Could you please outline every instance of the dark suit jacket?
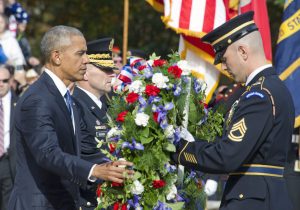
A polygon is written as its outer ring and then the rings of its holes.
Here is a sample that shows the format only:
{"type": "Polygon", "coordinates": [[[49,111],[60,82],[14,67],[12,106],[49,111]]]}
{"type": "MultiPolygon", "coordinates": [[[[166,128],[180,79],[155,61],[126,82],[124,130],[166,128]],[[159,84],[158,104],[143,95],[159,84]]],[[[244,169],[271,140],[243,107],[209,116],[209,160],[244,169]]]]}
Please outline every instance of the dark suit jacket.
{"type": "MultiPolygon", "coordinates": [[[[82,135],[86,137],[81,141],[82,147],[81,154],[82,158],[91,162],[99,164],[108,161],[105,155],[101,153],[99,148],[97,148],[97,143],[94,138],[96,137],[100,140],[105,140],[106,134],[108,129],[107,122],[106,111],[106,107],[104,103],[101,110],[94,101],[83,91],[79,88],[75,86],[73,93],[74,98],[82,108],[83,113],[82,113],[84,121],[86,125],[86,129],[82,130],[82,135]]],[[[94,209],[97,205],[96,196],[97,183],[90,183],[85,189],[81,187],[81,204],[84,210],[90,209],[94,209]]],[[[105,145],[100,149],[108,149],[105,145]]]]}
{"type": "Polygon", "coordinates": [[[16,105],[18,98],[14,92],[12,92],[11,99],[11,105],[10,122],[10,143],[8,151],[9,157],[8,155],[10,165],[10,169],[12,178],[14,179],[16,172],[16,149],[15,140],[14,123],[14,114],[16,105]]]}
{"type": "Polygon", "coordinates": [[[84,160],[80,159],[80,130],[83,125],[79,118],[77,106],[73,102],[73,108],[75,124],[75,135],[72,125],[72,120],[64,100],[53,81],[47,73],[43,73],[39,79],[25,92],[18,102],[15,112],[15,125],[16,137],[17,159],[17,172],[14,187],[10,198],[9,205],[9,210],[55,210],[66,210],[77,209],[79,205],[79,185],[84,186],[87,182],[88,175],[93,164],[84,160]]]}

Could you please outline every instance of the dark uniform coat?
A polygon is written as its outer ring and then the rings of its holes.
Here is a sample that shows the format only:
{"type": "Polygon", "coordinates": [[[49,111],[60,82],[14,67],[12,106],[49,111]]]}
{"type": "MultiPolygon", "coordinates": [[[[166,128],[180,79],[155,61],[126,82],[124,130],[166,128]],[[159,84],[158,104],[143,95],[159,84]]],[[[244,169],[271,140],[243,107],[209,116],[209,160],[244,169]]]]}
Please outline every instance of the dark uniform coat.
{"type": "Polygon", "coordinates": [[[293,130],[294,122],[294,108],[292,100],[288,90],[275,73],[273,68],[267,68],[254,77],[240,98],[233,104],[228,117],[225,123],[226,128],[221,141],[214,143],[210,143],[200,140],[193,142],[180,141],[177,148],[177,153],[171,157],[174,161],[190,168],[210,173],[229,173],[229,178],[226,185],[221,204],[221,210],[291,210],[292,208],[288,195],[285,182],[282,175],[293,130]]]}
{"type": "MultiPolygon", "coordinates": [[[[80,88],[76,87],[74,89],[73,96],[76,100],[81,106],[83,111],[83,116],[86,126],[87,124],[87,129],[81,132],[83,136],[91,136],[96,137],[100,140],[105,140],[107,131],[108,131],[106,112],[106,107],[104,103],[101,110],[94,101],[83,91],[80,88]]],[[[101,153],[99,148],[97,148],[97,143],[95,138],[82,138],[86,140],[82,144],[82,149],[81,154],[82,158],[91,162],[99,164],[108,161],[105,155],[101,153]]],[[[90,183],[85,189],[81,189],[81,193],[82,201],[81,199],[82,209],[93,209],[97,206],[97,202],[95,198],[96,195],[97,183],[90,183]]],[[[108,149],[103,147],[100,149],[108,149]]]]}
{"type": "Polygon", "coordinates": [[[84,125],[80,119],[77,106],[73,103],[72,110],[73,108],[75,127],[75,134],[72,123],[72,119],[63,97],[53,81],[47,73],[43,73],[39,79],[32,85],[28,89],[19,100],[15,112],[15,125],[17,156],[17,171],[13,190],[10,198],[8,210],[67,210],[79,208],[79,185],[83,186],[86,185],[89,174],[93,164],[87,161],[80,159],[81,138],[80,131],[82,126],[84,125]]]}

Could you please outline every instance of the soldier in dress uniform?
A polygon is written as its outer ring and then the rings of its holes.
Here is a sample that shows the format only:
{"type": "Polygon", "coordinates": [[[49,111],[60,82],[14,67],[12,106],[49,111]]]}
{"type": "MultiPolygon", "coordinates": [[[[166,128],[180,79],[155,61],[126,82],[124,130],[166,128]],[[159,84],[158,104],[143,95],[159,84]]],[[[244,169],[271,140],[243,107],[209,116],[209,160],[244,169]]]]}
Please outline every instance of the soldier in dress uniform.
{"type": "MultiPolygon", "coordinates": [[[[82,131],[83,135],[93,136],[100,140],[105,140],[108,129],[106,112],[107,110],[106,104],[103,104],[100,100],[101,97],[105,97],[104,94],[111,92],[111,81],[114,76],[114,69],[116,68],[112,59],[112,54],[113,38],[104,38],[87,43],[87,52],[90,62],[87,66],[87,70],[83,81],[78,82],[74,89],[73,94],[74,97],[82,107],[83,112],[82,114],[87,125],[86,130],[82,131]]],[[[90,142],[82,142],[83,147],[82,150],[82,154],[83,158],[97,164],[108,161],[107,159],[100,151],[94,138],[89,138],[94,140],[90,142]]],[[[81,192],[82,202],[82,210],[93,209],[97,206],[96,195],[97,184],[92,184],[91,182],[87,189],[82,189],[81,192]]],[[[101,149],[108,149],[106,146],[101,149]]]]}
{"type": "Polygon", "coordinates": [[[220,210],[251,210],[255,209],[264,210],[293,210],[288,194],[286,184],[283,178],[283,173],[294,125],[294,107],[289,91],[278,77],[271,65],[266,60],[263,48],[261,36],[253,20],[253,10],[236,17],[225,23],[202,38],[202,41],[212,44],[216,54],[215,64],[221,63],[223,69],[228,71],[237,82],[245,83],[247,89],[233,104],[226,120],[222,140],[212,143],[202,140],[193,141],[193,138],[181,139],[177,146],[177,152],[172,155],[173,161],[186,167],[209,173],[221,174],[228,173],[229,177],[223,195],[220,210]]]}

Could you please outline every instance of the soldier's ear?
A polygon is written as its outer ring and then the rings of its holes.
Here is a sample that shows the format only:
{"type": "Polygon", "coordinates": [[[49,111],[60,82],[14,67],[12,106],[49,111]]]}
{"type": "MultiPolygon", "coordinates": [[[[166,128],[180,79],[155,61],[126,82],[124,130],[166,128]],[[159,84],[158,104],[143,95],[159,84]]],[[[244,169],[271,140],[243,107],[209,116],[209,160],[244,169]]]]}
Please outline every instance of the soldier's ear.
{"type": "Polygon", "coordinates": [[[238,52],[241,58],[245,61],[248,59],[248,52],[246,47],[242,45],[240,46],[238,46],[238,52]]]}

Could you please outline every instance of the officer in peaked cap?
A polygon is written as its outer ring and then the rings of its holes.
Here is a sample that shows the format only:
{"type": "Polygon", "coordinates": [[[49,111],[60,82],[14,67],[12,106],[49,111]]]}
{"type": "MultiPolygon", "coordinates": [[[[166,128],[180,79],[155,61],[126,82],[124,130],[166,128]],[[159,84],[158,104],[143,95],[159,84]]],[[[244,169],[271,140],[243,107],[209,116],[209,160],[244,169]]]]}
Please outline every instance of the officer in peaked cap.
{"type": "Polygon", "coordinates": [[[205,36],[202,40],[212,45],[216,53],[215,63],[221,63],[223,69],[229,72],[237,82],[245,83],[245,90],[242,94],[233,104],[225,121],[224,131],[220,139],[212,143],[199,139],[195,141],[193,136],[187,132],[184,138],[179,141],[176,153],[172,154],[173,161],[186,167],[209,173],[220,174],[228,173],[229,177],[223,193],[220,210],[251,210],[255,209],[264,210],[272,210],[293,209],[292,205],[288,196],[285,180],[283,178],[284,166],[286,162],[287,152],[291,140],[294,124],[294,107],[289,91],[278,77],[271,65],[266,60],[260,34],[253,20],[253,12],[248,12],[230,20],[205,36]]]}
{"type": "MultiPolygon", "coordinates": [[[[105,156],[100,153],[97,147],[97,142],[93,139],[105,140],[108,129],[106,113],[107,109],[106,105],[100,99],[106,95],[104,94],[111,92],[111,81],[114,74],[115,65],[112,59],[113,38],[105,38],[103,39],[95,40],[87,43],[87,52],[90,62],[87,66],[87,70],[83,81],[78,82],[74,89],[73,94],[74,97],[82,107],[83,116],[86,124],[86,128],[82,133],[83,135],[92,136],[91,142],[82,142],[82,156],[91,162],[98,164],[107,161],[105,156]]],[[[81,205],[82,210],[95,209],[97,206],[96,195],[97,183],[88,185],[87,189],[81,189],[81,205]]],[[[101,149],[108,149],[106,146],[101,149]]]]}

